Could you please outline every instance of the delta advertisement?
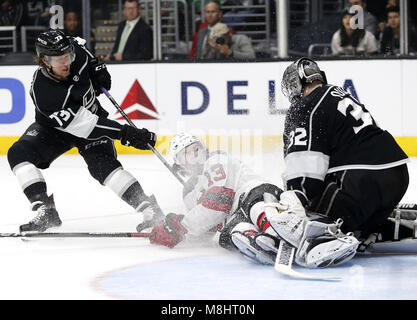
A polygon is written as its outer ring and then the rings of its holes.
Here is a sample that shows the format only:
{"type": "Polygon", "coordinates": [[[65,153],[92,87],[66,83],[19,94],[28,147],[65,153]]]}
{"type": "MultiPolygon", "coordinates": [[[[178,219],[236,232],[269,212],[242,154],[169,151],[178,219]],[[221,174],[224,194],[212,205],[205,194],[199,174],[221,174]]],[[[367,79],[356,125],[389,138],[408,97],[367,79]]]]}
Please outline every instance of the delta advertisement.
{"type": "MultiPolygon", "coordinates": [[[[281,91],[281,80],[283,72],[290,62],[267,62],[263,63],[194,63],[190,64],[178,63],[111,64],[107,67],[112,76],[112,86],[110,93],[137,127],[145,127],[157,133],[159,138],[157,148],[162,153],[166,152],[168,138],[177,133],[185,131],[204,137],[211,147],[223,140],[227,146],[232,140],[240,146],[245,143],[257,144],[260,151],[282,148],[282,137],[285,115],[289,104],[281,91]]],[[[326,72],[329,83],[343,87],[365,105],[380,126],[392,133],[410,156],[417,156],[417,127],[414,123],[417,118],[417,108],[413,94],[417,71],[417,60],[396,60],[319,61],[320,68],[326,72]]],[[[10,146],[34,120],[35,108],[29,94],[32,77],[37,66],[0,66],[0,153],[5,155],[10,146]]],[[[123,123],[127,122],[103,93],[98,98],[103,107],[110,113],[110,117],[123,123]]],[[[137,153],[133,149],[116,144],[119,153],[137,153]]]]}

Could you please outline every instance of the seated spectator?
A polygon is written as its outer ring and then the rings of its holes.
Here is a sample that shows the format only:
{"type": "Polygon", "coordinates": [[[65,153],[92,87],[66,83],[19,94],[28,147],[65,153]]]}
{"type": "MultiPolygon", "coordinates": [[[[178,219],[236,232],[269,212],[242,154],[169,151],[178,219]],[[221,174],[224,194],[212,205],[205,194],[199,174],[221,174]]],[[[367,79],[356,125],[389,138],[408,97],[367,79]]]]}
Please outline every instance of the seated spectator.
{"type": "Polygon", "coordinates": [[[384,29],[382,33],[381,42],[380,52],[385,55],[392,55],[400,53],[400,10],[398,6],[394,6],[387,9],[387,25],[384,29]]]}
{"type": "Polygon", "coordinates": [[[150,26],[141,18],[140,14],[141,10],[139,2],[136,0],[125,0],[123,12],[127,20],[122,21],[118,26],[116,40],[113,48],[110,54],[105,57],[104,61],[114,60],[118,61],[149,60],[153,58],[153,32],[150,26]]]}
{"type": "MultiPolygon", "coordinates": [[[[202,53],[204,47],[205,49],[208,45],[207,40],[209,34],[214,26],[222,20],[222,12],[220,9],[220,4],[216,1],[210,1],[206,4],[204,14],[205,22],[202,23],[199,28],[199,31],[194,34],[190,56],[190,60],[197,60],[202,59],[202,53]]],[[[231,29],[230,32],[233,34],[237,33],[231,29]]]]}
{"type": "Polygon", "coordinates": [[[387,26],[386,15],[386,11],[387,9],[392,7],[399,6],[399,0],[387,0],[387,1],[384,12],[385,14],[384,18],[382,19],[380,19],[379,26],[380,36],[382,36],[382,33],[386,26],[387,26]]]}
{"type": "Polygon", "coordinates": [[[25,9],[22,1],[18,0],[4,0],[0,2],[0,26],[13,26],[20,27],[23,21],[25,14],[25,9]]]}
{"type": "MultiPolygon", "coordinates": [[[[390,7],[386,10],[387,14],[387,25],[383,31],[381,39],[381,43],[380,50],[381,54],[388,55],[396,55],[400,54],[400,9],[397,5],[392,7],[390,7]]],[[[409,52],[417,52],[417,33],[414,26],[410,26],[408,30],[409,36],[409,52]]]]}
{"type": "Polygon", "coordinates": [[[379,35],[378,20],[375,16],[366,9],[367,5],[366,1],[364,0],[349,0],[349,2],[351,6],[356,5],[362,6],[363,10],[364,26],[365,30],[369,31],[370,32],[376,37],[379,35]]]}
{"type": "MultiPolygon", "coordinates": [[[[64,23],[64,31],[66,35],[74,37],[79,37],[84,38],[82,31],[82,29],[81,18],[79,12],[78,12],[71,9],[65,12],[64,23]]],[[[91,50],[94,55],[95,51],[95,40],[94,36],[91,31],[90,34],[90,48],[89,46],[90,52],[91,50]]]]}
{"type": "Polygon", "coordinates": [[[72,11],[68,11],[65,13],[64,24],[64,30],[65,34],[74,37],[82,37],[81,26],[81,22],[80,17],[78,12],[72,11]]]}
{"type": "Polygon", "coordinates": [[[242,34],[231,34],[227,25],[219,22],[212,29],[210,34],[207,39],[208,47],[203,48],[201,59],[222,59],[245,60],[255,59],[255,53],[250,38],[242,34]]]}
{"type": "Polygon", "coordinates": [[[373,54],[378,52],[378,44],[376,39],[374,35],[370,32],[364,29],[352,29],[350,22],[355,13],[349,13],[348,9],[343,12],[341,28],[335,32],[332,38],[331,44],[332,54],[335,55],[360,55],[373,54]]]}

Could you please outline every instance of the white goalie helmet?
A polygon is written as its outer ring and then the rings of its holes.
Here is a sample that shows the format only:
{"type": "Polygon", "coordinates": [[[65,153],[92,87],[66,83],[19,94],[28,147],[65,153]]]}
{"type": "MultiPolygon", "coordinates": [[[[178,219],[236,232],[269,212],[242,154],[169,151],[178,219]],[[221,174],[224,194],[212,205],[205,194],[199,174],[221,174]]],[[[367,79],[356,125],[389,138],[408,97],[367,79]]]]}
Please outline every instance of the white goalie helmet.
{"type": "Polygon", "coordinates": [[[178,135],[171,139],[170,144],[170,153],[175,163],[180,166],[187,170],[195,171],[194,170],[204,164],[207,158],[207,150],[205,145],[197,136],[187,133],[183,133],[178,135]]]}

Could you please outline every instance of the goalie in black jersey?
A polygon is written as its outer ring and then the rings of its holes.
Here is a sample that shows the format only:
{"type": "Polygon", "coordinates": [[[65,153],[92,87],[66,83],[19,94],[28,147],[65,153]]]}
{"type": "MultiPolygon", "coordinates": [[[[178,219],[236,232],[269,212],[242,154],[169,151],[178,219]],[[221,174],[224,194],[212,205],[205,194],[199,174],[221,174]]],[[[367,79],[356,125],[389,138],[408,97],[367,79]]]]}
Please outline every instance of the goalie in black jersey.
{"type": "MultiPolygon", "coordinates": [[[[286,189],[300,191],[305,195],[309,203],[307,208],[312,211],[324,214],[333,220],[343,221],[342,232],[354,232],[364,238],[373,233],[381,233],[385,241],[392,237],[394,225],[387,219],[404,195],[408,187],[409,179],[407,166],[408,158],[389,132],[382,129],[378,126],[365,106],[358,101],[342,88],[328,84],[324,73],[312,59],[301,58],[286,68],[282,81],[283,94],[289,98],[291,105],[286,116],[284,134],[284,156],[286,167],[283,176],[286,189]]],[[[283,219],[276,217],[277,221],[271,225],[279,226],[283,219]]]]}
{"type": "Polygon", "coordinates": [[[107,118],[108,114],[95,97],[101,93],[101,86],[108,90],[111,86],[111,77],[104,63],[98,59],[84,46],[85,42],[82,38],[67,37],[62,31],[52,29],[40,34],[36,40],[37,61],[40,67],[34,73],[30,94],[36,108],[35,122],[31,124],[20,138],[8,151],[8,160],[11,168],[30,203],[33,211],[37,211],[36,217],[27,224],[20,226],[20,232],[35,231],[42,232],[51,227],[61,226],[61,222],[52,195],[48,196],[46,183],[40,169],[47,169],[53,161],[71,148],[76,147],[88,166],[89,173],[100,183],[107,186],[121,198],[138,211],[144,213],[144,220],[160,211],[154,197],[146,195],[136,178],[122,167],[118,160],[113,140],[120,139],[122,144],[144,150],[148,149],[148,145],[155,146],[156,134],[145,129],[138,129],[128,125],[123,125],[107,118]]]}

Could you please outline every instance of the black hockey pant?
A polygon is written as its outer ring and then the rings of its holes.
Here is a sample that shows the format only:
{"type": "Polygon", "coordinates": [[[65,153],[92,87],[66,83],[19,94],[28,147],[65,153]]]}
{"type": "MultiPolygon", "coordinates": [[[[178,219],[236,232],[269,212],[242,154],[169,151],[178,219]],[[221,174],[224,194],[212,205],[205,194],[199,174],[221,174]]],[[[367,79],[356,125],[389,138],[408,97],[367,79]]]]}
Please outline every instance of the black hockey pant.
{"type": "Polygon", "coordinates": [[[403,165],[381,170],[347,170],[328,174],[325,179],[325,189],[321,196],[316,199],[312,206],[312,210],[329,216],[333,221],[341,217],[344,221],[341,228],[343,232],[361,231],[362,236],[375,232],[381,232],[384,228],[388,217],[403,197],[408,187],[409,179],[407,165],[403,165]]]}
{"type": "Polygon", "coordinates": [[[102,184],[111,172],[121,166],[120,162],[117,159],[117,154],[112,140],[108,138],[103,138],[96,140],[88,140],[76,137],[64,132],[55,129],[42,126],[37,123],[32,123],[27,129],[17,142],[8,150],[8,161],[12,170],[16,165],[25,162],[30,162],[40,169],[45,169],[49,167],[52,162],[60,156],[74,147],[76,147],[88,166],[88,169],[91,175],[102,184]]]}

